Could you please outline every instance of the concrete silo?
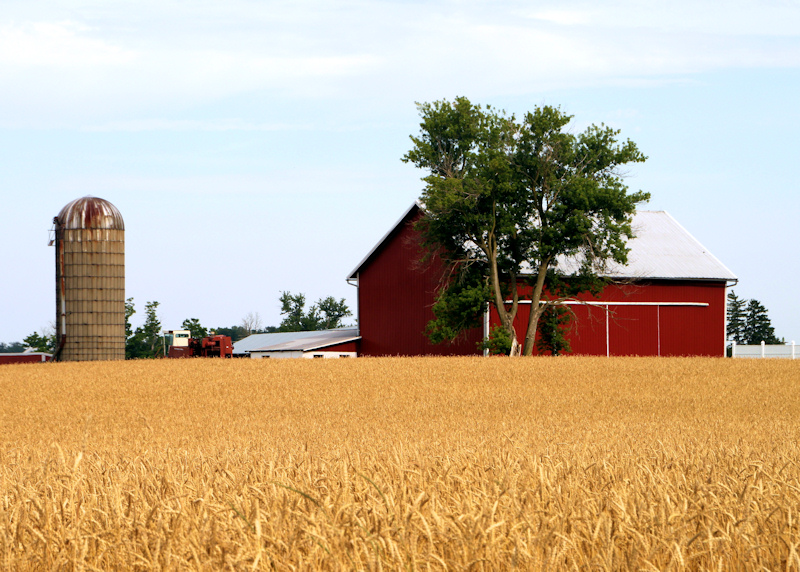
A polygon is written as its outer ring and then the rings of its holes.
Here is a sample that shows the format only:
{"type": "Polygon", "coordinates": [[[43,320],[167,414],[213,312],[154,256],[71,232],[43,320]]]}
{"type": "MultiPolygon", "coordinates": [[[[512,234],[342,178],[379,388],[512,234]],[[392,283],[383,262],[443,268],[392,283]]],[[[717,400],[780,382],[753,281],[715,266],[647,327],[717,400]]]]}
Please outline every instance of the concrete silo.
{"type": "Polygon", "coordinates": [[[63,361],[123,360],[125,356],[125,283],[124,260],[124,224],[120,213],[109,201],[87,196],[68,203],[55,218],[56,276],[56,347],[54,359],[63,361]]]}

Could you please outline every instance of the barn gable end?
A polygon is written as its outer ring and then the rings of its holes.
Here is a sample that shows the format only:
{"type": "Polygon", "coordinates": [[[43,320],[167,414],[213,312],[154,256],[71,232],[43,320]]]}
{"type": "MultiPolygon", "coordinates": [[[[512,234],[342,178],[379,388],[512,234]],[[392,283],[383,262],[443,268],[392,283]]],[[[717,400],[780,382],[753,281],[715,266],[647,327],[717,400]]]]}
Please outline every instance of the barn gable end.
{"type": "Polygon", "coordinates": [[[435,293],[442,277],[442,265],[436,258],[422,263],[422,251],[413,224],[424,214],[416,202],[369,253],[349,276],[349,281],[357,281],[358,289],[359,334],[361,338],[360,355],[368,356],[389,355],[467,355],[480,353],[478,346],[482,338],[480,329],[468,333],[463,340],[453,344],[431,344],[424,333],[427,325],[434,317],[431,307],[435,301],[435,293]]]}

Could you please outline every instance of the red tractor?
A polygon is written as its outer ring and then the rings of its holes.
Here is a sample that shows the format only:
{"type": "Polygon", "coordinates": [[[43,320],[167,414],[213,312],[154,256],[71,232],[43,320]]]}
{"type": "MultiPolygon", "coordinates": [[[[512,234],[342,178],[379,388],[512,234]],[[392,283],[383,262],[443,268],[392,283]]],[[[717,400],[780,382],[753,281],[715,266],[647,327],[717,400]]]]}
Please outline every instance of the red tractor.
{"type": "Polygon", "coordinates": [[[165,357],[172,358],[205,357],[214,357],[231,358],[233,346],[231,337],[222,335],[213,335],[202,338],[190,338],[190,330],[171,330],[165,333],[165,342],[168,347],[165,357]]]}

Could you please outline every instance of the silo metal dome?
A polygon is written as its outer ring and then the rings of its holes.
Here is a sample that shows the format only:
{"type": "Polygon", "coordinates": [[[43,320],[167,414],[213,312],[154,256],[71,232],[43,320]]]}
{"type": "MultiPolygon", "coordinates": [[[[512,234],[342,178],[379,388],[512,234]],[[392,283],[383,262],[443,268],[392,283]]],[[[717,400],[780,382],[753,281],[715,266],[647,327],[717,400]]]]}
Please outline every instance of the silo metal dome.
{"type": "Polygon", "coordinates": [[[118,209],[112,204],[106,200],[90,196],[86,196],[72,201],[63,207],[56,217],[65,230],[105,229],[112,230],[124,230],[124,222],[118,209]]]}
{"type": "Polygon", "coordinates": [[[56,300],[57,306],[55,359],[61,361],[121,360],[125,358],[125,285],[124,262],[124,223],[121,215],[114,205],[104,199],[88,196],[71,201],[63,207],[55,219],[56,273],[56,300]]]}

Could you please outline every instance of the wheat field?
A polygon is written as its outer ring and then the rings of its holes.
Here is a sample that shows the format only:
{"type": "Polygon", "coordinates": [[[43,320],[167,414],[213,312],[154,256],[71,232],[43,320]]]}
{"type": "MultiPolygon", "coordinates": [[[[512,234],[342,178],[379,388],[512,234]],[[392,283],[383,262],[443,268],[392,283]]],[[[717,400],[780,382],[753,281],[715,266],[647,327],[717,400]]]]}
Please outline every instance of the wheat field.
{"type": "Polygon", "coordinates": [[[800,570],[800,361],[570,357],[566,358],[402,358],[331,360],[186,360],[8,365],[0,368],[0,566],[4,570],[218,570],[586,570],[800,570]]]}

